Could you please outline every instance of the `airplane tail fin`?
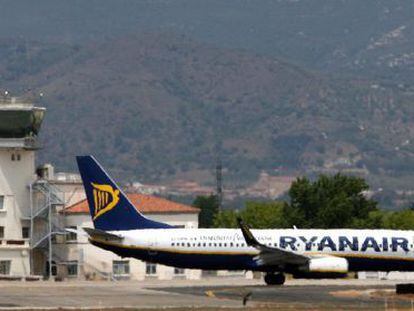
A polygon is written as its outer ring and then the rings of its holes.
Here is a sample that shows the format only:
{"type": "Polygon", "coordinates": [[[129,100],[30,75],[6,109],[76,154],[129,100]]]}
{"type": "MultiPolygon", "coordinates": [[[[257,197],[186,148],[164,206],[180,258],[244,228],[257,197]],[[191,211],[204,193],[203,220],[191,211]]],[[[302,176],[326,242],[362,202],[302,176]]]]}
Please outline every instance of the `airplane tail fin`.
{"type": "Polygon", "coordinates": [[[77,156],[77,161],[86,194],[90,212],[95,228],[101,230],[111,231],[158,228],[170,228],[173,226],[163,223],[154,221],[147,218],[140,213],[102,167],[93,156],[77,156]]]}

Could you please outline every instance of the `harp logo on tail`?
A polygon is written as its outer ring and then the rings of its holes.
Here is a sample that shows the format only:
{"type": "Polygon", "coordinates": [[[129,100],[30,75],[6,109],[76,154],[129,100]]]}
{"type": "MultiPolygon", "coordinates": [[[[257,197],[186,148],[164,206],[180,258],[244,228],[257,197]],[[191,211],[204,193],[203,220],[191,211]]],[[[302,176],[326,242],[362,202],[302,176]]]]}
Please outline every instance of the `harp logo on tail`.
{"type": "Polygon", "coordinates": [[[94,208],[94,214],[93,221],[100,216],[113,209],[118,204],[120,191],[118,189],[114,189],[109,185],[103,185],[92,183],[91,184],[93,188],[94,208]]]}

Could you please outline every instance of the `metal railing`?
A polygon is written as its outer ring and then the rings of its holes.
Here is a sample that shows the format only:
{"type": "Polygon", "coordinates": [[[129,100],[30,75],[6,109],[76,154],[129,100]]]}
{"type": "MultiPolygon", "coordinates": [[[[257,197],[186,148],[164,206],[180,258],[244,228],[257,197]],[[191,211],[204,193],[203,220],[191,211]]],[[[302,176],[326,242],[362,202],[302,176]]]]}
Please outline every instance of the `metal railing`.
{"type": "MultiPolygon", "coordinates": [[[[60,218],[58,209],[59,207],[63,208],[65,204],[63,194],[59,189],[52,185],[46,180],[41,179],[30,185],[30,223],[30,246],[32,253],[35,249],[39,249],[47,255],[50,264],[55,256],[53,249],[53,238],[60,234],[65,234],[62,222],[60,218]]],[[[52,275],[52,265],[49,264],[49,275],[52,275]]],[[[33,256],[31,256],[31,271],[33,271],[33,256]]]]}

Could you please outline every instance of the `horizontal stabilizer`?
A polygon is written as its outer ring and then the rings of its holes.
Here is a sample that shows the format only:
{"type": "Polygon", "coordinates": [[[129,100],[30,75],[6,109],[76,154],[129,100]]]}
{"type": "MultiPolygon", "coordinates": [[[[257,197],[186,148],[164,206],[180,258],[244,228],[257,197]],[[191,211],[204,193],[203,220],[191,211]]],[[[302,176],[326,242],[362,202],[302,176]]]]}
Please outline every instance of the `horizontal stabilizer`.
{"type": "Polygon", "coordinates": [[[102,230],[89,228],[83,228],[83,229],[90,237],[90,238],[99,240],[110,241],[119,242],[123,240],[123,238],[122,236],[110,233],[107,232],[102,230]]]}
{"type": "Polygon", "coordinates": [[[86,236],[85,232],[84,231],[71,228],[66,228],[64,229],[65,233],[66,234],[71,233],[75,233],[73,234],[79,235],[86,236]]]}

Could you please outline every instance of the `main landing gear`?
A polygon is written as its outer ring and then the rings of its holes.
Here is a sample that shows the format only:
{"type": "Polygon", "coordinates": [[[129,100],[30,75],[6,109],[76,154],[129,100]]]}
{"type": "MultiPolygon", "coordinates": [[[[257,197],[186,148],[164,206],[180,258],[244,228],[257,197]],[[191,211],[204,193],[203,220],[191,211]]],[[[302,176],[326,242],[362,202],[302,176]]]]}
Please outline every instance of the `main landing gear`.
{"type": "Polygon", "coordinates": [[[264,282],[265,281],[267,285],[283,285],[286,279],[284,274],[282,273],[267,273],[264,278],[264,282]]]}

